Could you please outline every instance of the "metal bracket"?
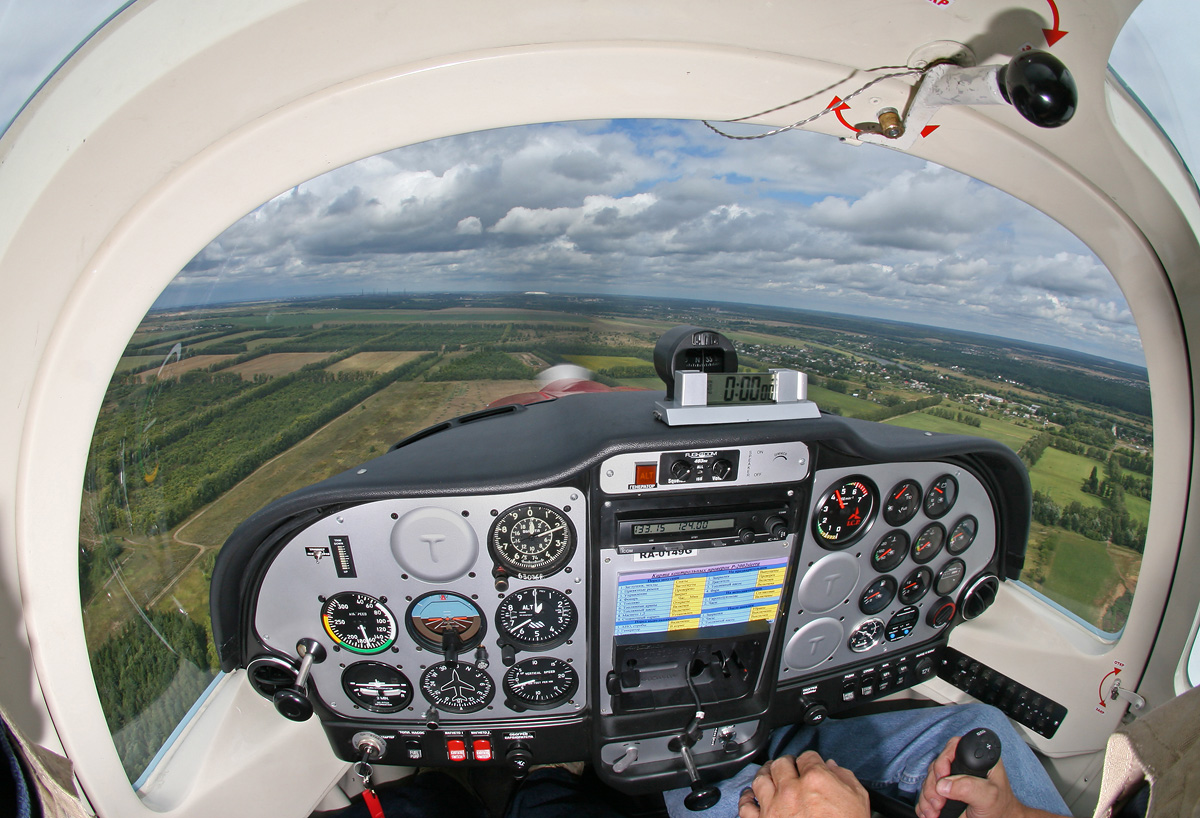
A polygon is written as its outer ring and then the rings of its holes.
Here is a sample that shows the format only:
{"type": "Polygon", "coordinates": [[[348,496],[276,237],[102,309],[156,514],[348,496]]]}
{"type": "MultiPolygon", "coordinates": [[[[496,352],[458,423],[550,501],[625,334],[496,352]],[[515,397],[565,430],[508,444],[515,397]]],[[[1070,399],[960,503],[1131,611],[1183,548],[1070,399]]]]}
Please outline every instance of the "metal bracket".
{"type": "Polygon", "coordinates": [[[1122,687],[1119,679],[1114,682],[1110,695],[1110,700],[1115,702],[1118,698],[1128,702],[1132,711],[1140,711],[1146,707],[1146,699],[1132,690],[1127,690],[1122,687]]]}

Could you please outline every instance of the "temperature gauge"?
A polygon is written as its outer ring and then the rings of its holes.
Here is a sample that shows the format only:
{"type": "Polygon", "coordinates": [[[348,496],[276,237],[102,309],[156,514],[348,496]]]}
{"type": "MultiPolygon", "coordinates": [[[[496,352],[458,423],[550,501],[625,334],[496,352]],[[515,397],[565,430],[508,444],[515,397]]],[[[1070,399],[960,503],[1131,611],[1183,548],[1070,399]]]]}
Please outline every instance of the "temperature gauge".
{"type": "Polygon", "coordinates": [[[893,530],[885,535],[872,552],[871,565],[878,572],[883,573],[893,570],[901,564],[908,555],[910,543],[907,534],[900,530],[893,530]]]}
{"type": "Polygon", "coordinates": [[[892,601],[896,594],[897,586],[896,581],[893,577],[885,575],[877,579],[865,588],[860,598],[859,605],[861,611],[869,615],[877,613],[885,609],[892,601]]]}
{"type": "Polygon", "coordinates": [[[950,532],[947,544],[947,549],[950,554],[959,555],[970,547],[974,540],[978,529],[978,522],[973,516],[966,516],[957,522],[950,532]]]}
{"type": "Polygon", "coordinates": [[[933,581],[932,571],[926,567],[920,567],[911,572],[900,585],[898,596],[899,600],[905,605],[913,605],[926,595],[933,581]]]}
{"type": "Polygon", "coordinates": [[[941,550],[945,542],[946,534],[944,527],[940,524],[934,523],[923,529],[917,537],[913,545],[912,552],[913,561],[919,564],[924,564],[934,559],[941,550]]]}

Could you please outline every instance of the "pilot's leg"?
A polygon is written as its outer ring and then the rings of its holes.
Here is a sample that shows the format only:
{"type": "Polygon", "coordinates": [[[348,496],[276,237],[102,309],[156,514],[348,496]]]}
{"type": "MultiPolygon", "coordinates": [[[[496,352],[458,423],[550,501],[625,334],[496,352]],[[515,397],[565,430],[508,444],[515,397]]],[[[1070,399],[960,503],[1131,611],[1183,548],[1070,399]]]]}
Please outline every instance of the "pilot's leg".
{"type": "Polygon", "coordinates": [[[512,798],[506,814],[507,818],[622,818],[622,813],[610,803],[610,796],[599,787],[594,776],[583,776],[574,774],[560,767],[551,766],[535,770],[518,788],[512,798]]]}
{"type": "MultiPolygon", "coordinates": [[[[929,766],[951,737],[960,736],[974,727],[988,727],[999,735],[1003,749],[1002,758],[1015,794],[1023,804],[1060,815],[1071,814],[1038,759],[1000,711],[987,705],[971,704],[896,711],[846,719],[828,719],[819,727],[796,726],[775,730],[770,743],[770,756],[797,755],[811,749],[853,771],[865,787],[914,803],[929,766]]],[[[736,815],[740,791],[750,783],[759,768],[752,764],[720,784],[722,801],[704,815],[722,818],[736,815]]],[[[680,789],[665,793],[668,809],[673,818],[692,815],[683,805],[683,798],[690,790],[680,789]]]]}

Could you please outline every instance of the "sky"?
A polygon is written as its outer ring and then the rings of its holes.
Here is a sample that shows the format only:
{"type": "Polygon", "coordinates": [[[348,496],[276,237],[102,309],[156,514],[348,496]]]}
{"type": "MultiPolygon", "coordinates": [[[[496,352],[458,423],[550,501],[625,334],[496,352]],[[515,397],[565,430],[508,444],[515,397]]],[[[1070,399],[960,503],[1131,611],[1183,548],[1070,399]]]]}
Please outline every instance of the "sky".
{"type": "MultiPolygon", "coordinates": [[[[824,135],[796,132],[751,142],[726,141],[696,122],[571,122],[480,132],[402,148],[333,171],[282,194],[231,226],[185,268],[155,306],[366,291],[539,291],[669,296],[811,308],[991,333],[1144,363],[1136,328],[1114,280],[1084,245],[1047,217],[979,182],[903,154],[871,147],[852,148],[824,135]]],[[[110,12],[104,5],[76,0],[0,0],[0,123],[5,122],[48,72],[110,12]]],[[[1145,59],[1147,52],[1196,61],[1177,16],[1182,5],[1198,18],[1197,4],[1176,0],[1150,0],[1118,44],[1112,60],[1187,155],[1196,156],[1190,107],[1181,108],[1169,85],[1196,71],[1145,59]]]]}

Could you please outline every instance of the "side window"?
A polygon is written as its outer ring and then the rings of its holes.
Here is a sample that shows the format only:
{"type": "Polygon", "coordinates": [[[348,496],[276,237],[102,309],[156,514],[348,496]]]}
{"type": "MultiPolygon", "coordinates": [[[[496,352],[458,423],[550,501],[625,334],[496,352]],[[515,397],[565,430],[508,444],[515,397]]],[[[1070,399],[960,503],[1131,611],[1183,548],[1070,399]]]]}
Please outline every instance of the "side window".
{"type": "Polygon", "coordinates": [[[115,371],[94,433],[80,520],[80,585],[93,670],[109,724],[131,781],[139,780],[217,674],[206,599],[214,558],[235,525],[278,496],[368,460],[414,431],[536,387],[538,374],[567,363],[610,385],[658,389],[650,350],[663,328],[680,323],[708,324],[732,337],[747,368],[794,367],[810,373],[811,395],[824,411],[920,429],[991,437],[1018,451],[1032,471],[1035,519],[1023,582],[1100,631],[1119,632],[1134,590],[1149,511],[1152,425],[1141,343],[1113,278],[1083,244],[1044,215],[975,180],[892,151],[848,148],[827,137],[798,132],[749,144],[724,141],[698,123],[641,121],[542,125],[463,135],[395,150],[330,172],[287,191],[228,228],[184,268],[139,325],[115,371]]]}

